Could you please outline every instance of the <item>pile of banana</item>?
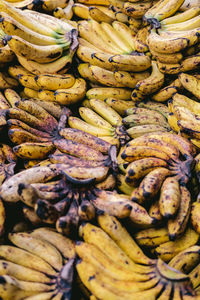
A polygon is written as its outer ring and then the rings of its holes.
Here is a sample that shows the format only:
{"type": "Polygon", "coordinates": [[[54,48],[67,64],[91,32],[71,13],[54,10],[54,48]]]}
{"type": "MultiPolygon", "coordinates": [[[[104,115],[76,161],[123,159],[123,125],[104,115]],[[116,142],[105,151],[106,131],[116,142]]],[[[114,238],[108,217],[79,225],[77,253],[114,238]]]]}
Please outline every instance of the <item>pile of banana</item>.
{"type": "Polygon", "coordinates": [[[200,4],[199,0],[36,0],[0,0],[0,299],[5,300],[156,300],[200,300],[200,103],[200,77],[199,73],[200,57],[200,4]]]}

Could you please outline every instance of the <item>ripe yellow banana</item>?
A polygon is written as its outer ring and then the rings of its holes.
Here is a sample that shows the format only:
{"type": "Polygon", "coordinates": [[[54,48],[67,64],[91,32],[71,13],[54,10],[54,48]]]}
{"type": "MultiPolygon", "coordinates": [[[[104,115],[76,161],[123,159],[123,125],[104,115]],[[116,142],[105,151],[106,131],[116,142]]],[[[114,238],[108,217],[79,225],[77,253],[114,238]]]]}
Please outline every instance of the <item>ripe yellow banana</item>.
{"type": "Polygon", "coordinates": [[[163,26],[171,24],[181,23],[185,21],[189,20],[194,17],[200,14],[200,8],[196,7],[191,7],[193,8],[189,8],[188,10],[181,13],[179,13],[171,17],[167,18],[166,18],[160,22],[163,26]]]}
{"type": "Polygon", "coordinates": [[[152,5],[152,3],[151,1],[147,2],[140,2],[140,1],[135,3],[129,2],[124,2],[123,6],[122,11],[123,12],[129,16],[134,18],[137,19],[141,19],[148,10],[152,5]]]}
{"type": "Polygon", "coordinates": [[[163,260],[165,261],[169,261],[179,253],[184,250],[190,247],[190,246],[194,246],[197,242],[199,238],[199,236],[195,231],[190,228],[188,228],[182,237],[174,241],[170,241],[162,244],[155,249],[156,254],[163,260]]]}
{"type": "Polygon", "coordinates": [[[126,110],[129,108],[133,107],[134,103],[133,101],[122,100],[113,98],[106,98],[104,101],[119,114],[119,115],[124,116],[126,110]]]}
{"type": "Polygon", "coordinates": [[[10,49],[8,45],[7,45],[3,47],[2,46],[0,53],[0,63],[6,63],[11,62],[14,58],[14,54],[12,50],[10,49]]]}
{"type": "Polygon", "coordinates": [[[149,124],[151,125],[140,125],[132,127],[128,129],[127,130],[128,135],[132,138],[136,138],[141,136],[145,134],[148,134],[160,132],[165,132],[168,130],[164,127],[159,125],[149,124]]]}
{"type": "Polygon", "coordinates": [[[14,153],[19,157],[23,158],[24,159],[43,159],[47,157],[54,149],[54,147],[52,143],[23,143],[23,144],[16,146],[13,149],[14,153]]]}
{"type": "Polygon", "coordinates": [[[164,243],[169,241],[169,238],[167,229],[164,227],[162,228],[150,228],[142,230],[138,232],[134,235],[134,239],[135,238],[137,243],[141,246],[154,247],[158,246],[164,243]]]}
{"type": "Polygon", "coordinates": [[[97,66],[91,65],[90,64],[89,68],[91,72],[92,75],[97,82],[105,86],[116,87],[124,87],[124,85],[116,80],[113,72],[97,66]]]}
{"type": "Polygon", "coordinates": [[[162,37],[158,34],[156,32],[154,28],[147,39],[148,44],[149,48],[157,52],[164,53],[169,53],[179,52],[185,49],[186,47],[191,46],[197,43],[198,41],[198,36],[197,38],[198,33],[198,29],[190,30],[185,32],[177,33],[174,31],[172,35],[170,35],[167,37],[162,37]]]}
{"type": "Polygon", "coordinates": [[[83,120],[88,123],[97,127],[108,129],[112,129],[112,125],[108,122],[104,120],[105,119],[101,117],[91,109],[90,108],[80,107],[79,109],[79,113],[83,120]]]}
{"type": "Polygon", "coordinates": [[[127,72],[118,70],[114,72],[114,76],[118,83],[122,83],[124,87],[125,86],[129,88],[135,88],[136,84],[141,80],[143,79],[147,79],[150,75],[148,71],[146,71],[138,73],[127,72]]]}
{"type": "Polygon", "coordinates": [[[194,76],[183,73],[181,73],[179,77],[179,79],[184,88],[186,89],[199,99],[200,99],[200,79],[198,79],[194,76]]]}
{"type": "Polygon", "coordinates": [[[39,63],[32,60],[27,59],[19,55],[17,55],[19,61],[22,66],[29,71],[34,74],[37,75],[48,73],[53,74],[58,72],[64,68],[66,66],[71,63],[73,55],[73,53],[69,52],[69,54],[64,55],[52,62],[43,64],[44,63],[39,63]]]}
{"type": "Polygon", "coordinates": [[[154,202],[153,202],[149,209],[149,216],[155,220],[155,221],[159,223],[163,218],[160,212],[159,203],[159,201],[157,200],[154,202]]]}
{"type": "Polygon", "coordinates": [[[95,98],[96,99],[104,100],[109,97],[111,97],[124,100],[130,100],[131,96],[131,92],[129,89],[123,88],[109,88],[102,87],[98,88],[93,88],[88,90],[86,94],[86,97],[89,99],[95,98]]]}
{"type": "Polygon", "coordinates": [[[73,86],[75,82],[75,79],[73,75],[69,74],[65,74],[61,75],[57,74],[50,75],[52,74],[40,74],[42,75],[35,76],[35,80],[38,86],[41,88],[50,90],[65,89],[69,88],[73,86]]]}
{"type": "Polygon", "coordinates": [[[199,263],[200,247],[196,245],[191,247],[190,247],[185,250],[181,252],[177,255],[169,262],[169,266],[178,270],[182,272],[187,274],[199,263]]]}
{"type": "Polygon", "coordinates": [[[173,95],[174,94],[181,89],[182,85],[179,79],[176,79],[167,86],[161,89],[156,93],[152,96],[152,99],[159,102],[163,102],[170,99],[173,95]]]}

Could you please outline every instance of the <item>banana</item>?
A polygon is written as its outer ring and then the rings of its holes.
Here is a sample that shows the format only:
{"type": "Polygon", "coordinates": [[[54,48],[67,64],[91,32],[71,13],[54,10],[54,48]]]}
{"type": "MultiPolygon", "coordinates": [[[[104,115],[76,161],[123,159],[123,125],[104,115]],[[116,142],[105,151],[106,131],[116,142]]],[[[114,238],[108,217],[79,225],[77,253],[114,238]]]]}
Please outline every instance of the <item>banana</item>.
{"type": "Polygon", "coordinates": [[[190,279],[192,283],[193,288],[197,288],[199,285],[199,279],[200,265],[198,264],[189,274],[190,279]]]}
{"type": "Polygon", "coordinates": [[[168,123],[172,129],[173,131],[178,133],[180,130],[180,129],[177,123],[178,121],[178,120],[174,114],[172,113],[170,113],[168,117],[168,123]]]}
{"type": "Polygon", "coordinates": [[[52,62],[43,64],[41,63],[36,62],[32,60],[26,59],[26,58],[19,55],[17,55],[17,57],[21,65],[30,72],[36,75],[38,75],[48,73],[53,74],[58,72],[64,68],[66,66],[71,63],[73,55],[74,54],[69,52],[69,54],[61,56],[61,57],[56,60],[52,62]]]}
{"type": "Polygon", "coordinates": [[[53,11],[54,9],[58,7],[65,8],[67,4],[66,1],[67,0],[58,0],[54,1],[50,0],[43,0],[42,3],[42,9],[49,12],[53,11]]]}
{"type": "Polygon", "coordinates": [[[199,224],[198,219],[199,221],[199,202],[195,202],[192,204],[191,213],[191,222],[193,227],[198,234],[199,232],[199,224]]]}
{"type": "Polygon", "coordinates": [[[180,205],[181,199],[181,195],[178,181],[177,179],[172,177],[167,177],[169,178],[166,178],[162,185],[161,190],[159,202],[160,207],[160,211],[163,217],[168,218],[166,219],[174,217],[178,210],[180,205]]]}
{"type": "Polygon", "coordinates": [[[158,125],[151,124],[149,125],[140,125],[132,127],[128,129],[127,130],[128,135],[132,138],[136,138],[149,133],[149,134],[159,132],[165,132],[168,130],[162,126],[158,125]]]}
{"type": "Polygon", "coordinates": [[[34,79],[35,76],[31,74],[29,75],[24,75],[26,74],[22,75],[20,74],[19,76],[18,74],[18,79],[21,85],[23,86],[37,91],[41,89],[40,88],[35,81],[35,77],[34,79]]]}
{"type": "Polygon", "coordinates": [[[90,87],[92,83],[98,85],[99,82],[95,79],[89,67],[90,66],[89,63],[81,63],[80,65],[79,63],[78,70],[78,71],[81,77],[85,79],[90,82],[90,87]]]}
{"type": "Polygon", "coordinates": [[[94,6],[90,6],[89,9],[89,13],[90,17],[98,22],[103,22],[111,24],[115,19],[113,13],[113,17],[112,17],[106,13],[107,11],[106,12],[101,10],[101,8],[94,6]]]}
{"type": "Polygon", "coordinates": [[[135,188],[129,185],[125,182],[125,176],[121,174],[118,174],[117,177],[117,188],[123,193],[130,196],[134,189],[135,188]]]}
{"type": "Polygon", "coordinates": [[[61,118],[62,108],[59,104],[50,102],[48,101],[42,101],[38,99],[34,99],[34,102],[43,108],[54,117],[57,119],[61,118]]]}
{"type": "Polygon", "coordinates": [[[92,202],[95,207],[99,210],[104,212],[110,215],[113,215],[119,218],[127,218],[130,214],[132,207],[130,201],[125,198],[121,197],[118,200],[118,198],[114,199],[114,198],[115,196],[115,194],[114,194],[112,199],[112,200],[100,198],[102,197],[96,197],[92,202]]]}
{"type": "Polygon", "coordinates": [[[170,99],[173,95],[174,94],[178,92],[181,89],[182,85],[181,81],[178,79],[176,79],[167,86],[161,89],[155,94],[151,97],[154,100],[160,102],[165,102],[165,101],[170,99]]]}
{"type": "Polygon", "coordinates": [[[109,167],[105,166],[100,166],[95,168],[93,167],[83,167],[71,166],[63,164],[57,164],[57,168],[61,171],[74,178],[81,179],[88,179],[93,178],[97,181],[95,182],[99,182],[105,179],[109,170],[109,167]]]}
{"type": "Polygon", "coordinates": [[[156,221],[157,220],[152,217],[151,217],[145,208],[138,204],[134,202],[132,204],[132,208],[131,213],[129,217],[131,221],[131,223],[135,226],[139,228],[147,228],[152,227],[153,223],[154,225],[156,221]]]}
{"type": "Polygon", "coordinates": [[[4,12],[1,12],[1,15],[0,26],[5,33],[9,35],[16,35],[21,38],[22,38],[28,42],[38,45],[55,45],[59,40],[58,41],[53,37],[47,36],[43,34],[41,34],[23,25],[23,23],[18,22],[14,17],[8,16],[10,15],[4,12]]]}
{"type": "Polygon", "coordinates": [[[123,6],[122,11],[123,12],[129,16],[135,18],[135,19],[139,19],[143,17],[144,15],[152,5],[152,3],[151,1],[147,2],[140,2],[140,1],[135,3],[129,2],[124,2],[123,6]]]}
{"type": "Polygon", "coordinates": [[[63,89],[67,89],[72,87],[75,83],[75,79],[73,75],[69,74],[65,74],[61,75],[57,74],[43,74],[35,76],[35,81],[40,88],[51,90],[63,89]]]}
{"type": "Polygon", "coordinates": [[[78,142],[70,140],[63,139],[59,139],[54,141],[54,144],[57,149],[67,154],[68,154],[85,159],[98,161],[102,161],[106,158],[100,151],[92,149],[92,148],[88,146],[78,142]],[[89,158],[88,156],[89,153],[89,158]]]}
{"type": "Polygon", "coordinates": [[[17,174],[10,178],[2,184],[1,189],[1,196],[3,200],[10,202],[16,202],[20,200],[20,196],[18,192],[18,185],[21,183],[28,184],[30,183],[45,182],[55,177],[59,172],[55,166],[56,165],[51,165],[49,166],[44,166],[28,169],[17,174]]]}
{"type": "Polygon", "coordinates": [[[123,71],[119,71],[119,70],[114,72],[114,76],[118,83],[122,83],[124,87],[125,86],[129,88],[135,88],[136,84],[141,80],[143,79],[147,79],[150,75],[148,71],[146,71],[138,73],[131,73],[123,71]]]}
{"type": "Polygon", "coordinates": [[[181,252],[177,255],[169,262],[169,266],[178,270],[184,273],[188,274],[199,262],[200,256],[199,258],[200,252],[200,247],[196,245],[191,247],[181,252]]]}
{"type": "Polygon", "coordinates": [[[115,68],[110,61],[109,61],[112,56],[113,55],[104,52],[96,51],[94,49],[81,45],[79,45],[77,52],[78,57],[85,62],[87,62],[91,64],[91,65],[95,65],[99,67],[104,68],[111,71],[114,71],[115,68]]]}
{"type": "Polygon", "coordinates": [[[149,209],[149,215],[153,220],[154,218],[155,222],[159,223],[163,218],[160,212],[159,203],[159,201],[157,200],[154,202],[153,202],[149,209]]]}
{"type": "Polygon", "coordinates": [[[162,228],[150,228],[142,230],[138,232],[134,235],[134,237],[136,241],[139,245],[140,246],[155,247],[160,245],[164,243],[169,241],[169,238],[167,229],[164,227],[162,228]]]}
{"type": "Polygon", "coordinates": [[[122,119],[120,115],[111,108],[105,103],[102,101],[98,99],[91,99],[90,102],[90,104],[93,110],[97,112],[99,114],[112,125],[114,126],[118,126],[122,124],[122,119]]]}
{"type": "Polygon", "coordinates": [[[76,3],[82,3],[88,5],[96,5],[109,6],[109,4],[110,4],[108,0],[80,0],[76,3]]]}
{"type": "Polygon", "coordinates": [[[156,254],[163,260],[165,261],[169,261],[179,253],[184,250],[196,244],[199,238],[199,235],[194,231],[190,228],[188,228],[184,235],[175,241],[172,241],[166,242],[162,244],[156,248],[155,249],[156,254]]]}
{"type": "Polygon", "coordinates": [[[23,144],[16,146],[13,149],[14,153],[19,157],[27,159],[43,159],[47,157],[54,149],[54,146],[51,144],[53,143],[23,143],[23,144]]]}
{"type": "Polygon", "coordinates": [[[68,2],[67,6],[63,8],[59,7],[56,7],[53,12],[53,15],[57,18],[62,19],[62,18],[67,20],[71,20],[73,16],[73,9],[74,1],[72,0],[68,2]]]}
{"type": "Polygon", "coordinates": [[[141,29],[140,28],[135,37],[134,47],[134,50],[140,52],[145,52],[149,51],[149,49],[146,43],[146,40],[149,34],[149,28],[147,27],[145,27],[141,29]]]}
{"type": "Polygon", "coordinates": [[[19,37],[15,35],[11,35],[13,36],[6,36],[5,38],[11,50],[17,55],[23,56],[25,59],[34,61],[40,63],[48,63],[52,62],[56,60],[62,56],[64,50],[69,46],[67,43],[58,45],[46,45],[44,46],[40,45],[36,45],[32,43],[28,42],[22,38],[19,37]]]}
{"type": "Polygon", "coordinates": [[[36,136],[36,135],[29,132],[19,127],[15,126],[14,127],[10,126],[12,127],[8,130],[8,135],[11,141],[15,144],[20,144],[26,142],[37,142],[39,143],[44,142],[48,142],[48,139],[40,136],[36,136]]]}
{"type": "Polygon", "coordinates": [[[160,71],[161,72],[165,74],[170,74],[172,75],[180,73],[182,70],[182,65],[179,63],[173,64],[169,64],[158,62],[158,67],[160,71]]]}
{"type": "Polygon", "coordinates": [[[85,80],[81,78],[77,78],[75,81],[74,85],[67,89],[57,89],[54,94],[55,100],[57,102],[60,104],[65,105],[70,105],[82,100],[86,93],[86,84],[85,80]]]}
{"type": "Polygon", "coordinates": [[[152,54],[154,58],[156,58],[159,62],[169,64],[175,64],[181,62],[183,58],[183,54],[181,52],[173,53],[174,54],[161,53],[157,52],[152,49],[151,50],[151,54],[152,54]]]}
{"type": "Polygon", "coordinates": [[[104,100],[106,104],[107,104],[116,111],[119,115],[124,116],[126,110],[129,108],[133,107],[134,103],[133,101],[122,100],[113,98],[107,98],[104,100]]]}
{"type": "Polygon", "coordinates": [[[168,25],[171,24],[181,23],[185,21],[189,20],[194,17],[199,15],[200,11],[200,9],[197,7],[191,7],[193,8],[189,8],[188,10],[181,13],[180,13],[168,18],[166,18],[160,22],[162,26],[168,25]]]}
{"type": "Polygon", "coordinates": [[[200,17],[198,16],[196,16],[194,17],[189,20],[176,24],[167,25],[165,26],[165,30],[172,31],[176,31],[178,29],[180,31],[184,31],[194,29],[199,27],[200,25],[200,17]]]}
{"type": "Polygon", "coordinates": [[[185,49],[186,47],[191,46],[197,43],[198,41],[198,36],[197,38],[198,33],[198,29],[191,30],[187,31],[182,31],[181,33],[177,33],[174,31],[172,35],[170,35],[167,37],[162,37],[156,33],[155,29],[153,29],[147,39],[147,42],[150,49],[151,50],[162,53],[166,53],[170,54],[175,52],[176,53],[181,51],[185,49]]]}
{"type": "Polygon", "coordinates": [[[131,96],[131,92],[129,89],[123,88],[111,88],[99,87],[101,88],[97,88],[89,89],[86,94],[86,97],[89,99],[95,98],[96,99],[104,100],[109,97],[112,97],[117,99],[126,100],[130,100],[131,96]]]}
{"type": "Polygon", "coordinates": [[[87,133],[86,132],[75,129],[69,128],[64,128],[59,131],[60,136],[65,137],[63,138],[71,140],[70,139],[79,143],[82,143],[88,146],[97,151],[99,151],[105,154],[106,154],[109,152],[110,148],[110,144],[87,133]]]}
{"type": "Polygon", "coordinates": [[[171,16],[180,8],[184,1],[185,0],[180,0],[176,1],[172,0],[170,1],[164,1],[165,3],[165,5],[161,7],[161,8],[158,12],[154,14],[154,18],[160,21],[166,18],[171,16]]]}
{"type": "Polygon", "coordinates": [[[185,0],[180,8],[180,11],[185,11],[193,7],[195,7],[199,8],[199,2],[195,0],[190,1],[186,0],[185,0]]]}
{"type": "Polygon", "coordinates": [[[116,81],[115,77],[113,72],[97,66],[91,65],[90,64],[89,68],[91,72],[92,75],[97,82],[105,86],[116,87],[123,87],[125,86],[121,83],[116,81]]]}
{"type": "MultiPolygon", "coordinates": [[[[146,175],[139,185],[139,187],[134,190],[131,195],[131,200],[134,201],[139,202],[137,203],[142,204],[154,197],[159,191],[162,184],[164,185],[163,181],[164,181],[166,177],[170,175],[170,171],[164,168],[157,168],[146,175]]],[[[161,213],[162,215],[162,211],[160,208],[161,213]]],[[[162,187],[161,189],[161,194],[162,192],[162,187]]]]}
{"type": "Polygon", "coordinates": [[[200,99],[200,80],[196,78],[194,77],[196,76],[192,76],[184,73],[181,73],[179,76],[179,81],[180,79],[181,83],[185,89],[186,89],[199,99],[200,99]]]}
{"type": "Polygon", "coordinates": [[[118,54],[114,55],[110,58],[110,61],[115,68],[124,71],[137,72],[141,72],[147,70],[151,65],[151,61],[149,57],[143,54],[129,55],[118,54]]]}
{"type": "MultiPolygon", "coordinates": [[[[189,109],[192,113],[197,114],[199,114],[200,112],[200,106],[198,102],[184,95],[182,95],[177,93],[175,94],[174,94],[171,101],[170,102],[169,107],[171,103],[173,107],[174,106],[181,106],[189,109]]],[[[173,111],[173,108],[172,109],[173,111]]]]}
{"type": "Polygon", "coordinates": [[[137,161],[137,160],[149,157],[154,157],[162,159],[168,161],[170,160],[170,157],[165,153],[155,148],[146,146],[145,149],[143,146],[137,145],[139,146],[130,146],[125,148],[121,155],[122,159],[129,162],[137,161]]]}
{"type": "Polygon", "coordinates": [[[82,19],[86,19],[86,20],[88,19],[90,15],[89,11],[89,7],[87,5],[79,3],[74,3],[72,9],[73,9],[73,13],[77,16],[82,19]]]}
{"type": "Polygon", "coordinates": [[[186,72],[197,69],[199,64],[200,58],[199,51],[197,54],[187,57],[182,61],[181,65],[181,69],[180,71],[182,72],[186,72]]]}

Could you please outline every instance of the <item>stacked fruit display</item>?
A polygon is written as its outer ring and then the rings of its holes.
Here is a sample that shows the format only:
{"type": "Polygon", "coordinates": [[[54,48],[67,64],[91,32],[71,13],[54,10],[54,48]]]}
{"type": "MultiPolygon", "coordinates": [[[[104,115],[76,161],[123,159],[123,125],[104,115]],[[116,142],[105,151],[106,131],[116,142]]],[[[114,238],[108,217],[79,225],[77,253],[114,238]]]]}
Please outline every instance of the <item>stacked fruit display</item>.
{"type": "Polygon", "coordinates": [[[132,0],[128,2],[121,0],[0,0],[0,299],[7,300],[120,300],[125,299],[158,300],[200,300],[200,246],[199,242],[200,226],[200,76],[199,72],[200,58],[200,0],[157,0],[153,1],[132,0]]]}

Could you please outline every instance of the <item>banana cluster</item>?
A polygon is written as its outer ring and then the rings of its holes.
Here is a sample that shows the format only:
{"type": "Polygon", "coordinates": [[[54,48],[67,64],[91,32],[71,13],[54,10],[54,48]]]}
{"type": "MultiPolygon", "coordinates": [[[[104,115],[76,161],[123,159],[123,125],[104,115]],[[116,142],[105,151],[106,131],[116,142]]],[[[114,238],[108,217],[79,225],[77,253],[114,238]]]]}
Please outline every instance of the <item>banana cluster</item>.
{"type": "Polygon", "coordinates": [[[50,102],[55,103],[62,105],[70,105],[74,104],[79,101],[82,100],[86,93],[86,81],[82,78],[76,78],[71,74],[54,74],[44,73],[36,75],[28,71],[20,65],[15,65],[9,67],[8,71],[11,76],[18,80],[20,84],[24,87],[24,93],[25,97],[32,98],[37,98],[38,100],[50,102]]]}
{"type": "Polygon", "coordinates": [[[69,239],[56,232],[52,229],[43,227],[44,228],[39,228],[29,233],[25,232],[15,233],[9,233],[9,245],[4,244],[0,246],[1,259],[0,262],[0,276],[1,280],[0,287],[0,292],[2,299],[9,300],[14,299],[18,300],[27,299],[66,299],[71,297],[75,256],[75,252],[74,243],[69,239]]]}
{"type": "Polygon", "coordinates": [[[159,1],[145,14],[145,20],[149,23],[153,24],[153,29],[151,29],[146,41],[153,58],[157,60],[160,72],[165,74],[176,75],[181,72],[185,72],[197,69],[196,63],[199,59],[199,36],[200,14],[200,8],[198,5],[190,8],[186,11],[178,11],[184,0],[176,1],[170,0],[172,1],[159,1]]]}
{"type": "Polygon", "coordinates": [[[122,148],[118,159],[121,171],[125,173],[124,181],[133,188],[131,195],[131,200],[143,206],[149,211],[149,215],[157,222],[167,221],[167,228],[170,241],[174,240],[181,236],[185,232],[191,209],[191,195],[186,185],[190,180],[195,161],[193,157],[195,153],[195,148],[188,140],[180,136],[171,133],[159,131],[159,132],[145,134],[130,141],[122,148]]]}
{"type": "Polygon", "coordinates": [[[80,258],[76,266],[79,277],[88,290],[95,296],[101,299],[114,299],[112,300],[129,299],[179,299],[179,294],[184,299],[195,299],[195,292],[191,287],[190,277],[182,272],[172,268],[165,264],[161,259],[153,260],[145,256],[134,240],[116,218],[103,214],[105,215],[99,215],[98,220],[99,227],[87,223],[80,226],[79,233],[85,242],[77,242],[75,247],[77,253],[80,258]]]}
{"type": "Polygon", "coordinates": [[[11,4],[3,0],[0,3],[1,15],[0,27],[5,33],[3,37],[4,44],[9,45],[10,49],[15,53],[21,65],[25,67],[29,71],[35,74],[52,73],[56,73],[64,69],[66,71],[71,64],[73,56],[78,44],[77,37],[77,31],[73,26],[54,17],[27,9],[23,10],[16,8],[11,4]]]}

